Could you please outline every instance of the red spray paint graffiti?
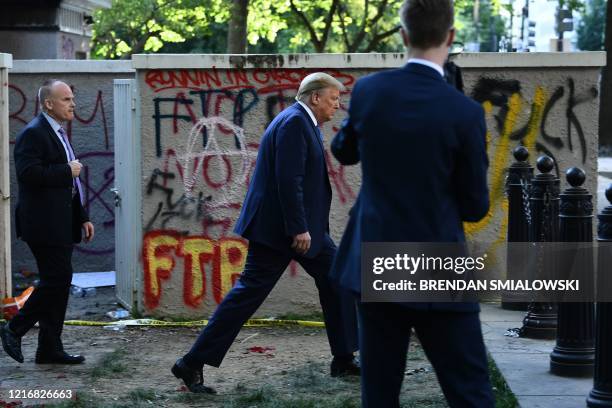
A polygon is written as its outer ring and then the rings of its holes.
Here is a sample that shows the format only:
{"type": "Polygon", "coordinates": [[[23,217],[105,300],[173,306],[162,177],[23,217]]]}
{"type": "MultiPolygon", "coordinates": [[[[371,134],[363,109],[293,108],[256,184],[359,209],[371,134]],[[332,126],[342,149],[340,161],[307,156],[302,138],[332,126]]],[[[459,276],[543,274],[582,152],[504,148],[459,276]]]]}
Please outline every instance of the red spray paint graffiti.
{"type": "Polygon", "coordinates": [[[246,256],[248,244],[245,240],[237,238],[223,238],[216,240],[203,236],[182,236],[178,231],[168,230],[146,232],[143,241],[144,291],[145,303],[149,309],[154,309],[159,305],[162,294],[162,281],[170,279],[174,270],[179,257],[183,259],[183,298],[186,305],[194,308],[200,305],[207,295],[207,279],[212,285],[212,298],[217,304],[221,302],[224,296],[231,288],[242,271],[246,256]]]}

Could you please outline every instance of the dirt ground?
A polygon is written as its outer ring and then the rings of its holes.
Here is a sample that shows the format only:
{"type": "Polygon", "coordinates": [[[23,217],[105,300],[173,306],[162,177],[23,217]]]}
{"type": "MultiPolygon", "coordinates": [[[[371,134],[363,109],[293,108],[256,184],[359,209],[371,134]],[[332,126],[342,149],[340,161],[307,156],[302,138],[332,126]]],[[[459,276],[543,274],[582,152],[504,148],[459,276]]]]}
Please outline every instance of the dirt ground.
{"type": "MultiPolygon", "coordinates": [[[[0,351],[0,406],[33,406],[37,405],[71,407],[294,407],[359,407],[359,379],[334,379],[329,376],[329,363],[331,359],[324,329],[295,327],[243,328],[220,368],[205,367],[205,384],[215,387],[219,394],[199,396],[187,392],[180,381],[171,376],[170,368],[176,359],[187,351],[200,331],[196,328],[129,328],[123,331],[110,331],[99,327],[65,326],[63,339],[67,352],[84,354],[88,360],[84,364],[76,366],[37,366],[33,363],[38,329],[34,329],[23,338],[24,364],[18,364],[0,351]],[[74,398],[65,400],[10,399],[10,390],[70,390],[74,398]]],[[[419,345],[413,344],[409,353],[402,399],[404,407],[434,408],[446,406],[434,374],[419,345]]],[[[71,298],[67,319],[105,320],[104,313],[116,307],[111,288],[105,288],[88,298],[71,298]]]]}

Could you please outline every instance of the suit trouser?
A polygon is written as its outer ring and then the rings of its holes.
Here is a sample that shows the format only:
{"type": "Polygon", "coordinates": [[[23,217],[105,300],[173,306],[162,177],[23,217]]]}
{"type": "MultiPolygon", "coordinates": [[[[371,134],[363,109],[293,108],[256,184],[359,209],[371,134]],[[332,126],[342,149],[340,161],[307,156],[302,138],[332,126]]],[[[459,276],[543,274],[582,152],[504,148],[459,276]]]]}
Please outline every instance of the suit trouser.
{"type": "Polygon", "coordinates": [[[412,328],[414,328],[424,350],[435,371],[443,392],[450,407],[473,408],[494,408],[494,399],[488,373],[487,357],[483,340],[478,312],[460,312],[412,310],[398,304],[390,303],[358,303],[359,314],[360,356],[362,371],[362,402],[364,408],[399,408],[399,397],[402,383],[405,373],[406,357],[412,328]]]}
{"type": "Polygon", "coordinates": [[[193,368],[201,368],[204,364],[218,367],[243,325],[255,312],[271,291],[293,258],[314,278],[323,312],[329,344],[333,355],[340,357],[349,355],[358,349],[357,340],[356,310],[354,301],[348,293],[341,293],[333,287],[328,278],[330,267],[337,247],[330,241],[315,258],[305,258],[290,252],[282,252],[254,242],[250,243],[244,270],[236,284],[222,301],[190,350],[184,357],[185,364],[193,368]]]}
{"type": "Polygon", "coordinates": [[[24,336],[38,321],[40,326],[38,344],[38,349],[45,351],[62,351],[63,347],[60,339],[62,331],[72,278],[72,268],[71,261],[73,245],[53,246],[28,243],[37,263],[40,281],[26,302],[24,306],[10,322],[8,327],[19,336],[24,336]]]}

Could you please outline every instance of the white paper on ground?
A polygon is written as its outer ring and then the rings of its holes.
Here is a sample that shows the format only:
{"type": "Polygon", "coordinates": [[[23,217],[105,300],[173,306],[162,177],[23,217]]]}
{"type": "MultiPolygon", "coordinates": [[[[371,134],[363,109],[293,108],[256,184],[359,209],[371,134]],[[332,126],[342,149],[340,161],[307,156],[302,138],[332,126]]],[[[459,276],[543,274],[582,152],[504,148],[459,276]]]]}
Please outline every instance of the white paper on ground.
{"type": "Polygon", "coordinates": [[[72,280],[72,285],[84,288],[112,286],[116,286],[116,276],[115,271],[109,271],[105,272],[94,272],[74,273],[72,280]]]}

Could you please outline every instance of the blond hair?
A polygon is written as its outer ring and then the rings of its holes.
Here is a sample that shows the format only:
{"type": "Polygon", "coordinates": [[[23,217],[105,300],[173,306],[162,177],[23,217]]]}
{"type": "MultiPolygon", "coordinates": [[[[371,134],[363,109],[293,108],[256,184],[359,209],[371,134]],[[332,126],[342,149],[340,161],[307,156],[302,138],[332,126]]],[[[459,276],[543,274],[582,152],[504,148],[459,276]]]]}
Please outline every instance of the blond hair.
{"type": "Polygon", "coordinates": [[[322,72],[315,72],[305,77],[301,82],[297,94],[295,98],[297,101],[306,102],[312,93],[322,89],[332,87],[337,89],[340,91],[344,91],[345,89],[344,85],[336,79],[330,75],[322,72]]]}

